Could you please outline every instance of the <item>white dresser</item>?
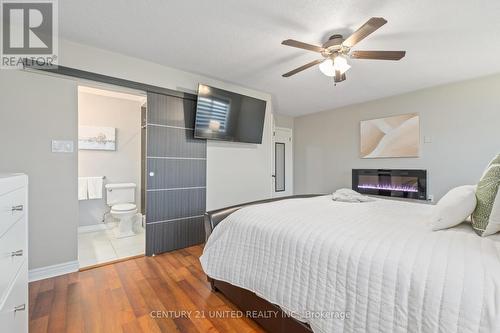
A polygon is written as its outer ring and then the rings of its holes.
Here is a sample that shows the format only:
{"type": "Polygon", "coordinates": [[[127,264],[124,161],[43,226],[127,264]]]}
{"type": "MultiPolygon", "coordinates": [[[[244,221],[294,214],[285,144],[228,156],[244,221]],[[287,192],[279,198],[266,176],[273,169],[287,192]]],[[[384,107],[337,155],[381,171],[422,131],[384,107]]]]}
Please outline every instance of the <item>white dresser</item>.
{"type": "Polygon", "coordinates": [[[27,228],[28,220],[27,207],[28,179],[26,175],[18,174],[0,174],[0,331],[12,333],[28,332],[28,263],[27,256],[28,238],[27,228]]]}

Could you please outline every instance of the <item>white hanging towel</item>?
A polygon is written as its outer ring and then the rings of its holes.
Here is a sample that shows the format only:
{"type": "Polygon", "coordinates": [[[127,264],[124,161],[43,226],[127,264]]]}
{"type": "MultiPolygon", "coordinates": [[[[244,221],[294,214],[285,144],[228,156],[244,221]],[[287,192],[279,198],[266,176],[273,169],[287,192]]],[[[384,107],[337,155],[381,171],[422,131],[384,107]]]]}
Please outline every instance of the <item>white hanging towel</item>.
{"type": "Polygon", "coordinates": [[[79,177],[78,180],[78,200],[88,200],[88,184],[87,177],[79,177]]]}
{"type": "Polygon", "coordinates": [[[102,199],[103,197],[103,177],[89,177],[87,178],[88,186],[88,198],[91,199],[102,199]]]}

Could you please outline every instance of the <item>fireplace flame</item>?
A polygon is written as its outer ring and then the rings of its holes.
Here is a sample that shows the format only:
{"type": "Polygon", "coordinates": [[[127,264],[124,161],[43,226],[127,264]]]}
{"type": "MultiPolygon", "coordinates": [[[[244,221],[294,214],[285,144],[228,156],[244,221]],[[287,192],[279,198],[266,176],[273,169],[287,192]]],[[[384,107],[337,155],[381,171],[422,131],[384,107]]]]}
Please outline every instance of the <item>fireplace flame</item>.
{"type": "Polygon", "coordinates": [[[382,184],[361,184],[357,187],[363,189],[386,190],[389,191],[412,192],[418,192],[418,189],[416,185],[402,185],[382,184]]]}

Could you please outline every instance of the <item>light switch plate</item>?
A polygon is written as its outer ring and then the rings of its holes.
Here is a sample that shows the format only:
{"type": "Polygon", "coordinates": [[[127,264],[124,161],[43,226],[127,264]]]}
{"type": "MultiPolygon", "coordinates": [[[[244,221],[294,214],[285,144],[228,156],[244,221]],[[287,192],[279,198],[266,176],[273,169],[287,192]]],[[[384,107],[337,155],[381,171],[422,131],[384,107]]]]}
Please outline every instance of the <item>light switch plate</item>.
{"type": "Polygon", "coordinates": [[[424,136],[424,143],[432,143],[432,137],[428,136],[424,136]]]}
{"type": "Polygon", "coordinates": [[[74,151],[74,145],[73,141],[69,140],[52,140],[52,152],[55,153],[73,153],[74,151]]]}

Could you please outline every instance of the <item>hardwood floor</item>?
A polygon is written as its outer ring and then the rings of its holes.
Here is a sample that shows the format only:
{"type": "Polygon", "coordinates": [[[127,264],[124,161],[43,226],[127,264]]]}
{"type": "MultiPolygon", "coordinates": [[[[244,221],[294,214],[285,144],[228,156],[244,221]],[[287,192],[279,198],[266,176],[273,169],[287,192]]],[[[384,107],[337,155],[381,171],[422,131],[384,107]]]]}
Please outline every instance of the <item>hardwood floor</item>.
{"type": "Polygon", "coordinates": [[[74,332],[105,333],[122,332],[126,333],[173,332],[264,332],[257,324],[246,318],[227,318],[231,311],[238,310],[219,293],[213,293],[198,260],[203,246],[195,246],[189,248],[153,257],[142,257],[97,268],[30,283],[29,289],[30,293],[30,333],[47,332],[74,332]],[[219,318],[221,314],[226,318],[219,318]]]}

